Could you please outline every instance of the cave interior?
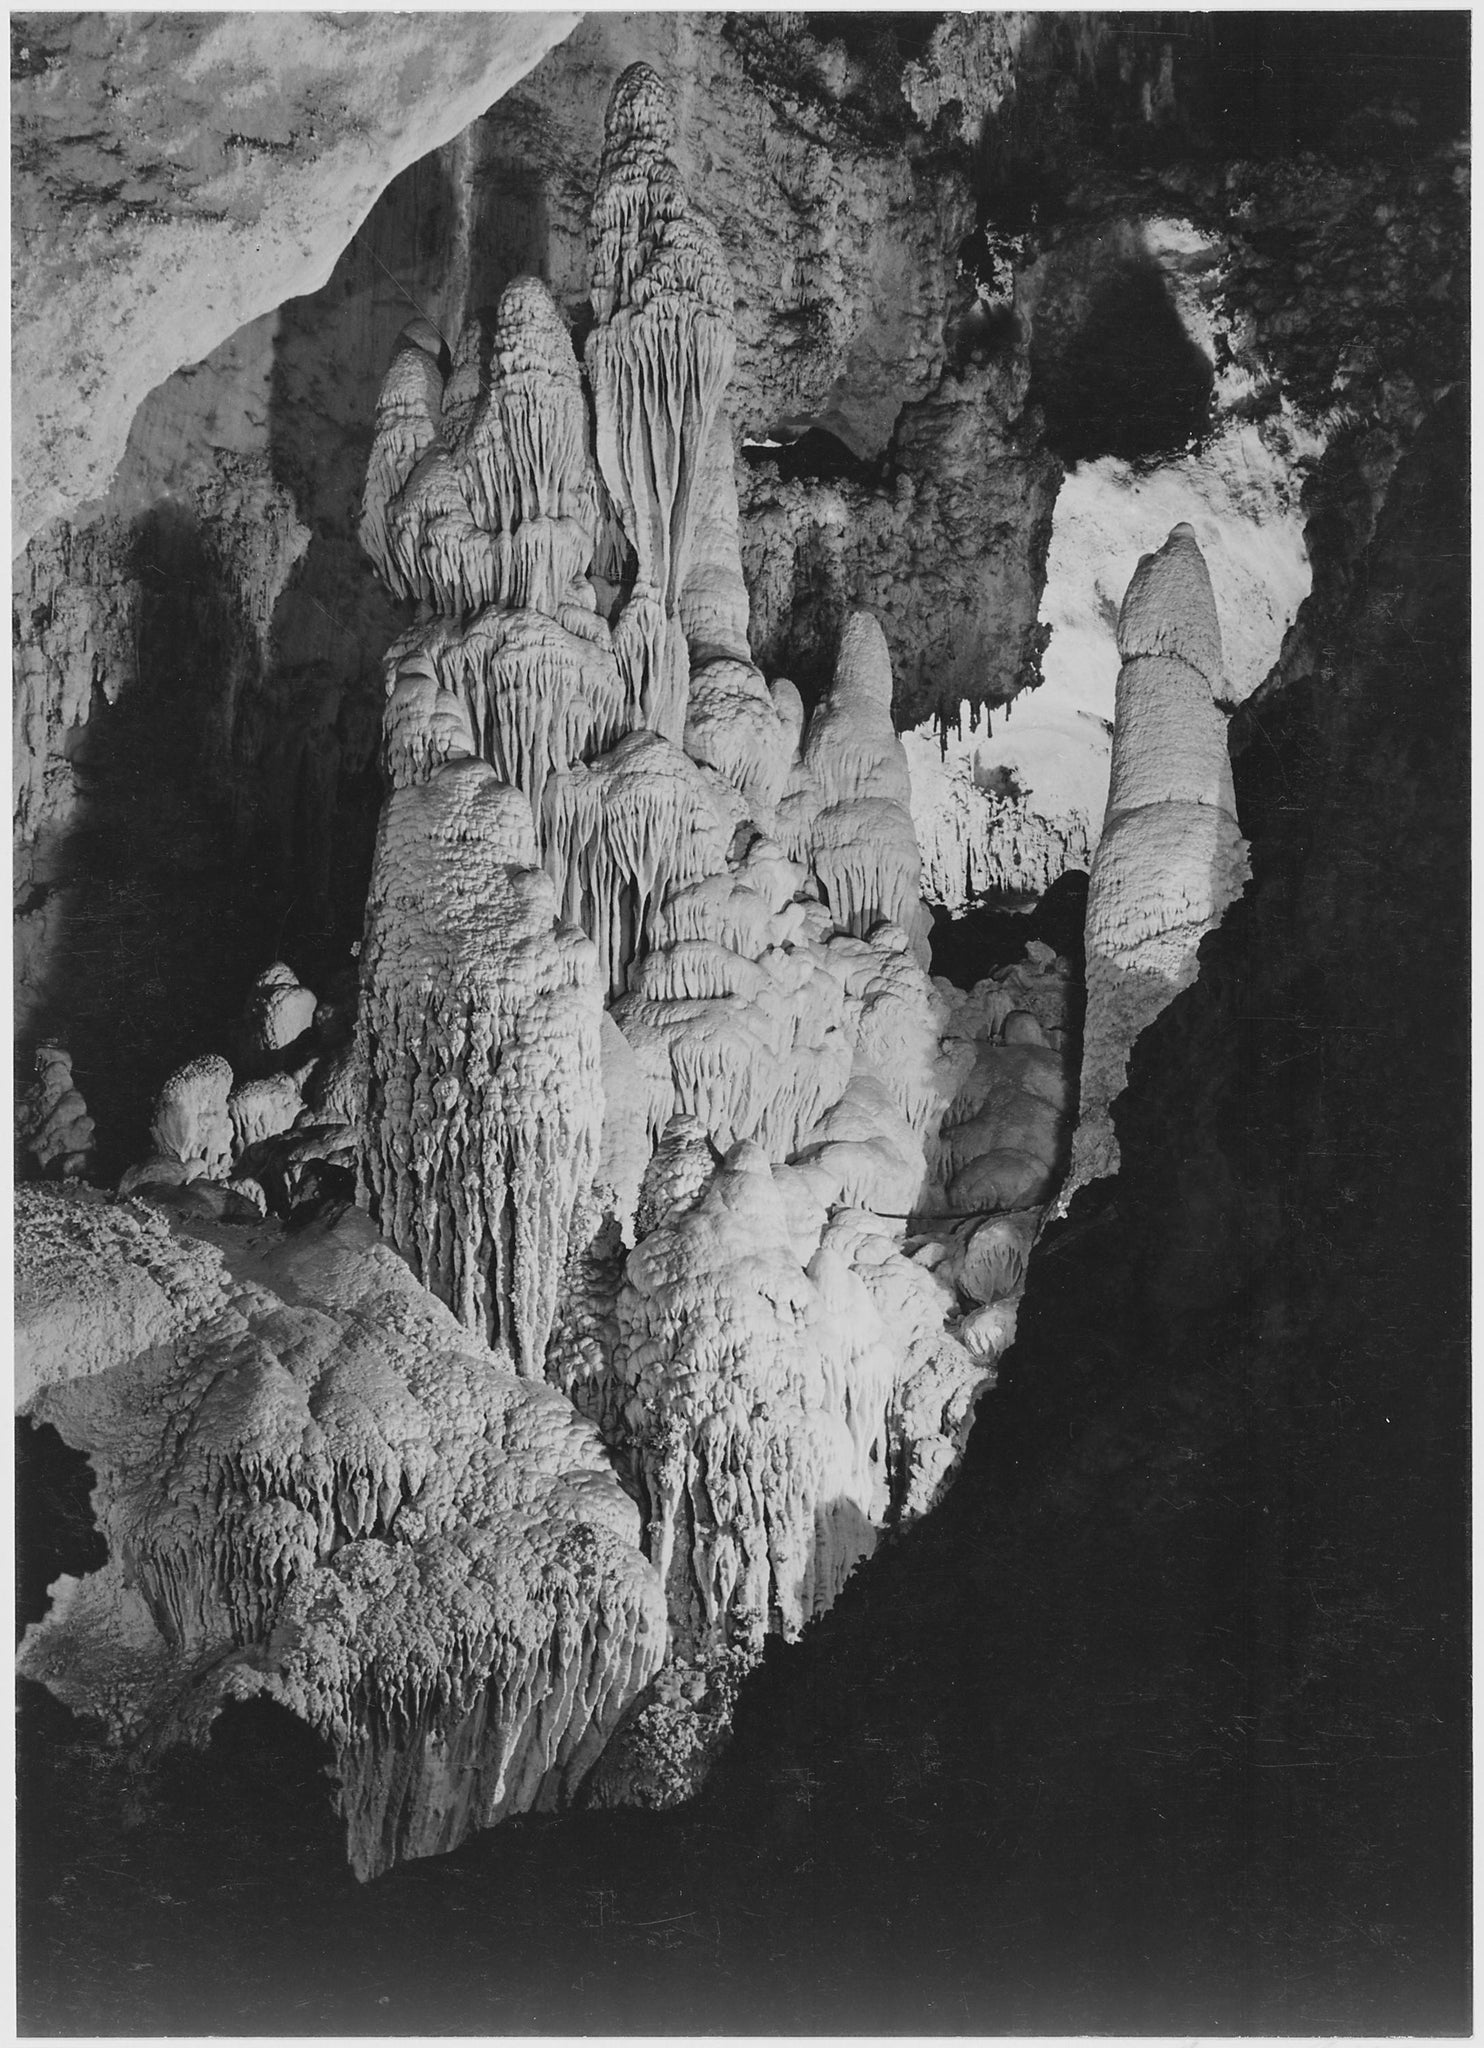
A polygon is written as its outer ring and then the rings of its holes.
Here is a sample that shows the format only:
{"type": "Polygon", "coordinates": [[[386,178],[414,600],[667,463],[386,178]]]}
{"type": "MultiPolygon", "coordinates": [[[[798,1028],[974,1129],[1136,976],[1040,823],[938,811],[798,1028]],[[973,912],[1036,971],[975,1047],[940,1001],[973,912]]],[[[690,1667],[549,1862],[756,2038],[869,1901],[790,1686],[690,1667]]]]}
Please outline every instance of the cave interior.
{"type": "Polygon", "coordinates": [[[13,790],[19,2027],[27,2034],[1465,2034],[1470,2030],[1468,14],[1462,12],[613,14],[13,16],[13,790]]]}

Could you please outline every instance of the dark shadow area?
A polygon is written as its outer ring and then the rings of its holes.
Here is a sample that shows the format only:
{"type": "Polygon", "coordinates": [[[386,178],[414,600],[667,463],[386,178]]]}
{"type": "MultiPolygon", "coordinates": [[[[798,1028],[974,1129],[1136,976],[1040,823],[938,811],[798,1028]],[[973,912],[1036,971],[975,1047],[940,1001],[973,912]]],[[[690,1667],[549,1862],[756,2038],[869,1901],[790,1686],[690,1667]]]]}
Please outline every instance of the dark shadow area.
{"type": "Polygon", "coordinates": [[[137,521],[130,564],[139,586],[137,677],[110,706],[100,691],[72,756],[81,800],[66,859],[75,890],[54,958],[47,1010],[63,1021],[75,1079],[98,1125],[95,1177],[108,1181],[147,1151],[148,1108],[171,1068],[219,1040],[257,969],[276,956],[287,903],[261,853],[260,821],[250,790],[237,775],[237,708],[258,682],[256,637],[205,528],[184,505],[160,505],[137,521]]]}
{"type": "Polygon", "coordinates": [[[807,720],[828,691],[833,678],[841,631],[851,603],[840,558],[832,551],[828,535],[814,525],[801,532],[795,547],[792,597],[786,613],[787,626],[768,653],[768,673],[787,675],[799,690],[807,720]]]}
{"type": "Polygon", "coordinates": [[[550,222],[544,177],[528,165],[496,157],[479,165],[475,173],[473,196],[476,218],[470,246],[468,303],[490,325],[501,293],[515,276],[533,275],[550,284],[550,222]]]}
{"type": "Polygon", "coordinates": [[[1210,363],[1186,334],[1156,267],[1121,266],[1094,286],[1086,308],[1068,335],[1032,336],[1030,401],[1044,409],[1047,446],[1068,465],[1110,455],[1133,463],[1179,451],[1203,433],[1209,421],[1213,381],[1210,363]]]}
{"type": "Polygon", "coordinates": [[[1266,164],[1308,151],[1338,163],[1409,167],[1468,126],[1471,22],[1467,10],[1359,12],[1337,8],[1267,12],[1135,12],[1108,19],[1102,41],[1091,48],[1084,23],[1074,15],[1033,17],[1017,61],[1017,92],[999,120],[985,123],[978,151],[983,218],[1003,231],[1048,227],[1063,218],[1087,176],[1132,175],[1184,161],[1266,164]]]}
{"type": "Polygon", "coordinates": [[[458,208],[444,153],[436,151],[405,170],[383,193],[319,292],[287,302],[280,312],[271,388],[270,451],[274,475],[289,491],[312,537],[275,608],[270,669],[244,697],[238,745],[263,812],[265,844],[288,907],[284,942],[311,987],[343,969],[360,930],[382,793],[377,754],[383,698],[382,655],[411,618],[385,592],[357,538],[360,497],[372,442],[378,392],[401,328],[420,314],[456,343],[457,309],[447,299],[458,208]]]}
{"type": "Polygon", "coordinates": [[[1340,160],[1412,160],[1466,129],[1469,120],[1470,20],[1467,10],[1358,12],[1337,10],[1213,13],[1193,18],[1207,44],[1192,93],[1194,123],[1206,132],[1211,147],[1224,154],[1258,159],[1305,150],[1330,152],[1340,160]]]}
{"type": "Polygon", "coordinates": [[[998,969],[1021,960],[1030,941],[1038,940],[1069,960],[1080,980],[1084,958],[1083,939],[1088,883],[1085,870],[1064,871],[1029,909],[1016,910],[991,902],[979,903],[952,917],[940,906],[934,906],[931,936],[931,971],[966,990],[998,969]]]}
{"type": "Polygon", "coordinates": [[[818,43],[839,42],[852,57],[868,60],[920,60],[925,53],[932,36],[944,18],[942,12],[880,12],[804,13],[799,20],[818,43]]]}
{"type": "Polygon", "coordinates": [[[49,1608],[48,1587],[65,1573],[80,1578],[104,1565],[108,1549],[94,1521],[91,1502],[94,1473],[85,1455],[68,1447],[53,1426],[18,1419],[15,1426],[16,1636],[44,1617],[49,1608]]]}
{"type": "Polygon", "coordinates": [[[868,488],[873,487],[880,473],[880,463],[864,461],[830,430],[816,424],[788,438],[781,429],[774,429],[781,446],[743,443],[739,451],[752,469],[774,473],[780,481],[837,481],[846,477],[868,488]]]}

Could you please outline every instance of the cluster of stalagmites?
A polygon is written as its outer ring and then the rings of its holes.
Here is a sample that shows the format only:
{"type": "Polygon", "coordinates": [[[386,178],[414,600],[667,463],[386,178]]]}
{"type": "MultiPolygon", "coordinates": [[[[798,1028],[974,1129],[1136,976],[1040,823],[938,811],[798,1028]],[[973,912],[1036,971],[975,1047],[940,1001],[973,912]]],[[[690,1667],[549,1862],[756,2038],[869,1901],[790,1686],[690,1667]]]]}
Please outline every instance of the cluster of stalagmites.
{"type": "MultiPolygon", "coordinates": [[[[582,371],[546,288],[521,277],[451,354],[422,321],[402,335],[380,397],[361,534],[388,586],[416,612],[386,658],[385,783],[353,1019],[273,965],[254,984],[236,1043],[169,1076],[151,1119],[152,1157],[124,1178],[124,1207],[23,1210],[34,1243],[33,1407],[94,1458],[112,1562],[90,1581],[64,1582],[26,1668],[123,1724],[199,1725],[225,1695],[267,1689],[332,1738],[357,1869],[438,1850],[509,1812],[568,1799],[619,1726],[592,1796],[661,1804],[695,1787],[763,1635],[804,1628],[879,1537],[938,1499],[1008,1343],[1036,1227],[1066,1168],[1072,1121],[1071,970],[1043,945],[965,993],[930,975],[906,759],[891,722],[891,663],[874,617],[847,620],[832,685],[807,718],[798,690],[752,665],[723,396],[732,354],[731,285],[715,236],[692,211],[672,162],[665,88],[638,65],[615,88],[593,217],[593,320],[582,371]],[[206,1281],[162,1281],[136,1303],[139,1343],[106,1343],[51,1274],[84,1269],[110,1231],[157,1244],[169,1211],[218,1262],[206,1281]],[[343,1205],[289,1237],[280,1221],[321,1194],[355,1191],[370,1220],[343,1205]]],[[[1129,666],[1206,677],[1211,650],[1160,626],[1160,584],[1125,606],[1129,666]]],[[[1149,804],[1210,805],[1180,784],[1151,794],[1114,750],[1136,863],[1149,804]]],[[[58,1126],[49,1157],[85,1149],[60,1069],[37,1098],[58,1126]]],[[[1127,944],[1158,949],[1175,919],[1113,920],[1127,944]]]]}
{"type": "MultiPolygon", "coordinates": [[[[383,388],[361,531],[387,582],[419,615],[388,655],[384,763],[389,786],[368,910],[358,1043],[369,1092],[362,1156],[365,1190],[383,1231],[464,1322],[559,1387],[598,1425],[643,1513],[645,1551],[665,1584],[673,1652],[693,1674],[821,1612],[885,1524],[922,1512],[942,1489],[1008,1336],[1036,1216],[1066,1162],[1066,963],[1040,959],[1024,970],[1039,997],[987,983],[967,997],[931,980],[906,758],[891,721],[891,666],[879,624],[864,612],[846,622],[832,686],[809,718],[796,688],[751,663],[725,392],[733,354],[732,286],[714,233],[692,210],[674,165],[666,88],[637,65],[614,88],[593,216],[592,316],[582,376],[555,305],[530,277],[507,287],[488,333],[471,321],[443,377],[438,337],[417,323],[404,334],[383,388]]],[[[673,1733],[686,1693],[669,1683],[629,1728],[658,1713],[673,1733]]]]}
{"type": "Polygon", "coordinates": [[[231,1058],[213,1052],[190,1059],[168,1076],[155,1100],[150,1122],[151,1154],[124,1173],[117,1192],[171,1201],[182,1212],[230,1220],[271,1213],[282,1216],[328,1192],[352,1194],[362,1101],[345,1006],[320,1002],[284,962],[266,967],[252,986],[232,1037],[231,1058]]]}

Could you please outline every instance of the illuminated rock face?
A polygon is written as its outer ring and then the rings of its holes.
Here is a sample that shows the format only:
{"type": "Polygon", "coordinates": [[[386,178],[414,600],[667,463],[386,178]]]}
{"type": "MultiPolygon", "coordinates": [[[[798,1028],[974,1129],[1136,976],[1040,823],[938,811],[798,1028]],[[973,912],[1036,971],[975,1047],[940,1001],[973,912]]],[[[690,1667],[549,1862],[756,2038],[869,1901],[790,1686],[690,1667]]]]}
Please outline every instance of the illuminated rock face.
{"type": "Polygon", "coordinates": [[[528,805],[482,761],[449,761],[431,780],[394,792],[384,813],[367,912],[360,1041],[369,1081],[363,1160],[384,1232],[466,1326],[505,1346],[523,1374],[540,1378],[574,1209],[595,1175],[602,1123],[599,1041],[600,1001],[593,948],[580,932],[558,923],[555,889],[538,865],[528,805]]]}
{"type": "Polygon", "coordinates": [[[1247,847],[1237,822],[1224,718],[1212,699],[1223,692],[1220,628],[1205,562],[1190,526],[1181,524],[1158,552],[1142,558],[1122,604],[1118,625],[1119,673],[1108,808],[1090,882],[1086,928],[1086,1012],[1079,1120],[1064,1203],[1074,1186],[1117,1170],[1118,1151],[1108,1109],[1123,1087],[1129,1053],[1140,1032],[1196,975],[1199,944],[1240,894],[1249,874],[1247,847]]]}
{"type": "Polygon", "coordinates": [[[556,1391],[510,1373],[459,1325],[353,1211],[289,1236],[225,1231],[180,1239],[151,1211],[27,1190],[18,1213],[17,1339],[27,1413],[88,1454],[97,1476],[93,1508],[112,1555],[100,1573],[59,1582],[50,1615],[26,1636],[20,1668],[120,1734],[199,1735],[223,1702],[261,1692],[292,1708],[332,1744],[352,1867],[367,1878],[401,1857],[438,1853],[508,1813],[561,1804],[573,1794],[622,1712],[662,1661],[667,1625],[658,1578],[638,1549],[639,1521],[592,1430],[556,1391]],[[122,1299],[114,1272],[121,1260],[132,1287],[122,1299]]]}
{"type": "Polygon", "coordinates": [[[636,582],[615,634],[620,662],[643,724],[678,742],[684,727],[690,660],[680,609],[692,556],[698,512],[696,490],[735,353],[731,278],[715,231],[690,207],[673,160],[673,115],[666,86],[648,64],[627,69],[612,91],[592,222],[594,323],[585,352],[594,405],[598,465],[634,556],[636,582]]]}
{"type": "Polygon", "coordinates": [[[878,620],[863,610],[846,618],[832,686],[807,723],[797,690],[752,665],[724,392],[732,360],[731,285],[717,238],[690,206],[673,159],[667,88],[638,64],[613,89],[592,220],[591,456],[580,375],[554,305],[532,279],[507,287],[489,337],[467,328],[444,381],[433,336],[410,327],[386,376],[364,501],[363,538],[391,588],[422,613],[388,655],[384,758],[390,784],[362,958],[361,1046],[370,1081],[362,1170],[380,1225],[467,1325],[510,1345],[523,1373],[546,1373],[594,1419],[628,1464],[681,1655],[719,1655],[773,1627],[792,1635],[828,1603],[885,1521],[920,1512],[942,1489],[1005,1340],[1005,1317],[961,1344],[951,1329],[989,1311],[979,1255],[977,1295],[906,1260],[897,1247],[953,1200],[1024,1209],[1044,1199],[1064,1158],[1065,1115],[1014,1085],[1029,1058],[1061,1071],[1061,1050],[1000,1046],[1014,1072],[965,1092],[1016,1003],[963,1005],[931,984],[906,755],[891,723],[892,667],[878,620]],[[613,1007],[602,1055],[595,1030],[599,996],[613,1007]],[[882,1219],[845,1234],[843,1216],[882,1219]]]}

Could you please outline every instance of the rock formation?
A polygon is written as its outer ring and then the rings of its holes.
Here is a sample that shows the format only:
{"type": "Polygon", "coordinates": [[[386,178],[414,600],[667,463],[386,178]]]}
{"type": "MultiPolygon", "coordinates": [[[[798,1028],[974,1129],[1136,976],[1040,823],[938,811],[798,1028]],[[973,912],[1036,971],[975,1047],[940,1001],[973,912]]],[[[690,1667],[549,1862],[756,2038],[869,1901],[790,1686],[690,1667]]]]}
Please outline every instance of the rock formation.
{"type": "Polygon", "coordinates": [[[680,606],[689,568],[696,517],[695,490],[714,431],[734,352],[731,277],[716,234],[690,207],[671,154],[673,118],[667,87],[651,67],[640,62],[628,68],[612,90],[592,220],[594,324],[584,351],[595,405],[597,461],[634,559],[632,591],[618,623],[615,641],[630,697],[643,724],[678,742],[684,727],[690,660],[680,606]]]}
{"type": "Polygon", "coordinates": [[[481,761],[446,762],[429,781],[394,791],[385,810],[367,912],[359,1044],[369,1080],[363,1153],[365,1176],[385,1233],[465,1325],[503,1343],[523,1373],[540,1378],[575,1206],[594,1178],[602,1121],[599,1048],[600,1000],[593,949],[581,933],[558,923],[555,890],[538,863],[527,801],[481,761]]]}
{"type": "Polygon", "coordinates": [[[407,330],[382,388],[361,533],[390,588],[420,616],[387,655],[384,759],[389,783],[362,951],[361,1055],[370,1081],[362,1146],[366,1191],[383,1230],[466,1325],[508,1346],[525,1375],[545,1373],[596,1421],[646,1502],[645,1544],[665,1584],[677,1656],[710,1659],[799,1628],[828,1603],[884,1522],[921,1511],[945,1483],[1009,1329],[976,1264],[978,1296],[902,1257],[906,1226],[957,1203],[1026,1211],[1048,1198],[1065,1157],[1066,1060],[1017,1001],[964,1006],[931,986],[906,756],[892,725],[892,664],[878,620],[862,610],[845,621],[832,686],[806,724],[798,691],[752,665],[723,393],[732,364],[731,285],[717,238],[693,211],[673,159],[668,89],[641,63],[613,87],[592,220],[592,325],[584,357],[595,425],[590,459],[580,374],[550,295],[529,278],[505,289],[490,335],[468,324],[444,379],[433,335],[407,330]],[[882,1217],[868,1241],[840,1217],[882,1217]],[[1036,1040],[998,1044],[1008,1018],[1036,1040]]]}
{"type": "Polygon", "coordinates": [[[504,1371],[352,1213],[276,1239],[228,1228],[182,1240],[148,1210],[26,1190],[18,1217],[18,1353],[25,1412],[89,1454],[96,1474],[95,1512],[112,1554],[102,1572],[55,1587],[52,1612],[24,1643],[21,1669],[123,1734],[201,1733],[223,1701],[262,1691],[299,1713],[334,1746],[352,1866],[367,1878],[401,1857],[436,1854],[505,1814],[567,1800],[663,1654],[666,1622],[657,1580],[637,1549],[638,1514],[613,1479],[601,1444],[558,1393],[504,1371]]]}
{"type": "Polygon", "coordinates": [[[469,18],[452,28],[406,16],[369,19],[348,37],[334,24],[303,14],[275,26],[247,15],[202,24],[19,21],[17,132],[26,136],[28,183],[20,222],[33,218],[48,193],[67,230],[22,234],[19,253],[16,545],[47,519],[107,487],[138,403],[175,368],[198,361],[243,323],[318,283],[388,177],[472,120],[572,27],[572,14],[469,18]],[[105,107],[116,124],[116,154],[99,142],[96,123],[105,107]],[[130,282],[152,266],[152,289],[130,282]]]}
{"type": "Polygon", "coordinates": [[[64,1179],[86,1178],[95,1126],[73,1081],[71,1057],[64,1048],[45,1044],[36,1050],[33,1082],[17,1107],[17,1138],[43,1175],[64,1179]]]}
{"type": "MultiPolygon", "coordinates": [[[[798,689],[752,663],[725,392],[734,352],[730,272],[675,165],[668,88],[642,63],[613,87],[592,215],[591,326],[581,368],[548,287],[521,275],[448,347],[426,317],[404,327],[381,384],[359,535],[403,621],[385,656],[381,759],[386,786],[359,949],[359,1003],[323,1002],[280,960],[257,976],[229,1049],[192,1059],[164,1083],[150,1128],[154,1152],[120,1187],[221,1246],[227,1269],[171,1346],[106,1350],[138,1419],[120,1424],[117,1390],[46,1360],[45,1410],[99,1472],[110,1565],[61,1596],[26,1665],[75,1700],[96,1696],[95,1662],[133,1672],[114,1712],[120,1726],[199,1729],[223,1697],[266,1690],[333,1740],[356,1869],[452,1847],[470,1828],[569,1798],[629,1706],[632,1739],[599,1795],[662,1804],[716,1752],[742,1673],[770,1631],[792,1637],[833,1602],[858,1560],[941,1497],[1012,1331],[1030,1233],[1065,1164],[1070,1073],[1068,964],[1043,949],[963,995],[931,979],[907,758],[892,722],[893,664],[879,619],[862,608],[844,618],[831,683],[807,721],[798,689]],[[353,1187],[396,1259],[343,1209],[353,1187]]],[[[46,1221],[80,1269],[112,1260],[123,1223],[88,1209],[46,1221]]]]}
{"type": "Polygon", "coordinates": [[[1121,657],[1108,806],[1090,881],[1086,928],[1086,1011],[1079,1116],[1064,1204],[1077,1185],[1116,1170],[1119,1153],[1108,1110],[1123,1086],[1130,1051],[1139,1034],[1196,975],[1199,943],[1239,895],[1248,877],[1247,847],[1237,824],[1224,718],[1213,700],[1223,694],[1221,633],[1205,562],[1190,525],[1180,524],[1158,552],[1143,557],[1123,601],[1117,632],[1121,657]]]}
{"type": "Polygon", "coordinates": [[[14,22],[18,529],[15,605],[20,1327],[27,1670],[89,1720],[26,1697],[30,2031],[221,2030],[213,1986],[258,2030],[377,2028],[385,1989],[477,2031],[628,2024],[626,1957],[663,2024],[703,2025],[761,1980],[747,2025],[958,2011],[976,2031],[1084,2023],[1116,1984],[1131,2024],[1352,2023],[1361,2001],[1413,2032],[1449,1971],[1461,1744],[1458,1345],[1462,809],[1467,34],[1397,17],[1359,39],[1317,17],[816,16],[591,15],[496,104],[468,119],[559,26],[302,23],[31,15],[14,22]],[[294,1986],[271,1921],[327,1911],[309,1792],[333,1757],[355,1867],[373,1872],[524,1809],[677,1803],[699,1787],[738,1707],[748,1739],[697,1814],[586,1830],[665,1841],[574,1888],[583,1840],[533,1825],[354,1909],[386,1946],[330,1940],[294,1986]],[[1107,813],[1092,910],[1081,1176],[1076,1218],[1039,1235],[1072,1151],[1083,1021],[1081,887],[1014,919],[1069,864],[1089,869],[1107,813]],[[519,1903],[497,1982],[451,1913],[519,1903]],[[213,1880],[192,1900],[172,1880],[185,1782],[213,1880]],[[1234,704],[1232,756],[1255,882],[1214,931],[1245,866],[1219,728],[1234,704]],[[920,894],[973,913],[927,944],[920,894]],[[146,1751],[108,1780],[99,1726],[146,1751]],[[1388,1048],[1402,1047],[1383,1117],[1366,1114],[1388,1048]],[[1067,1915],[1068,1869],[1113,1909],[1067,1915]],[[1336,1795],[1356,1822],[1335,1870],[1336,1795]],[[1399,1328],[1427,1369],[1395,1371],[1399,1328]]]}

